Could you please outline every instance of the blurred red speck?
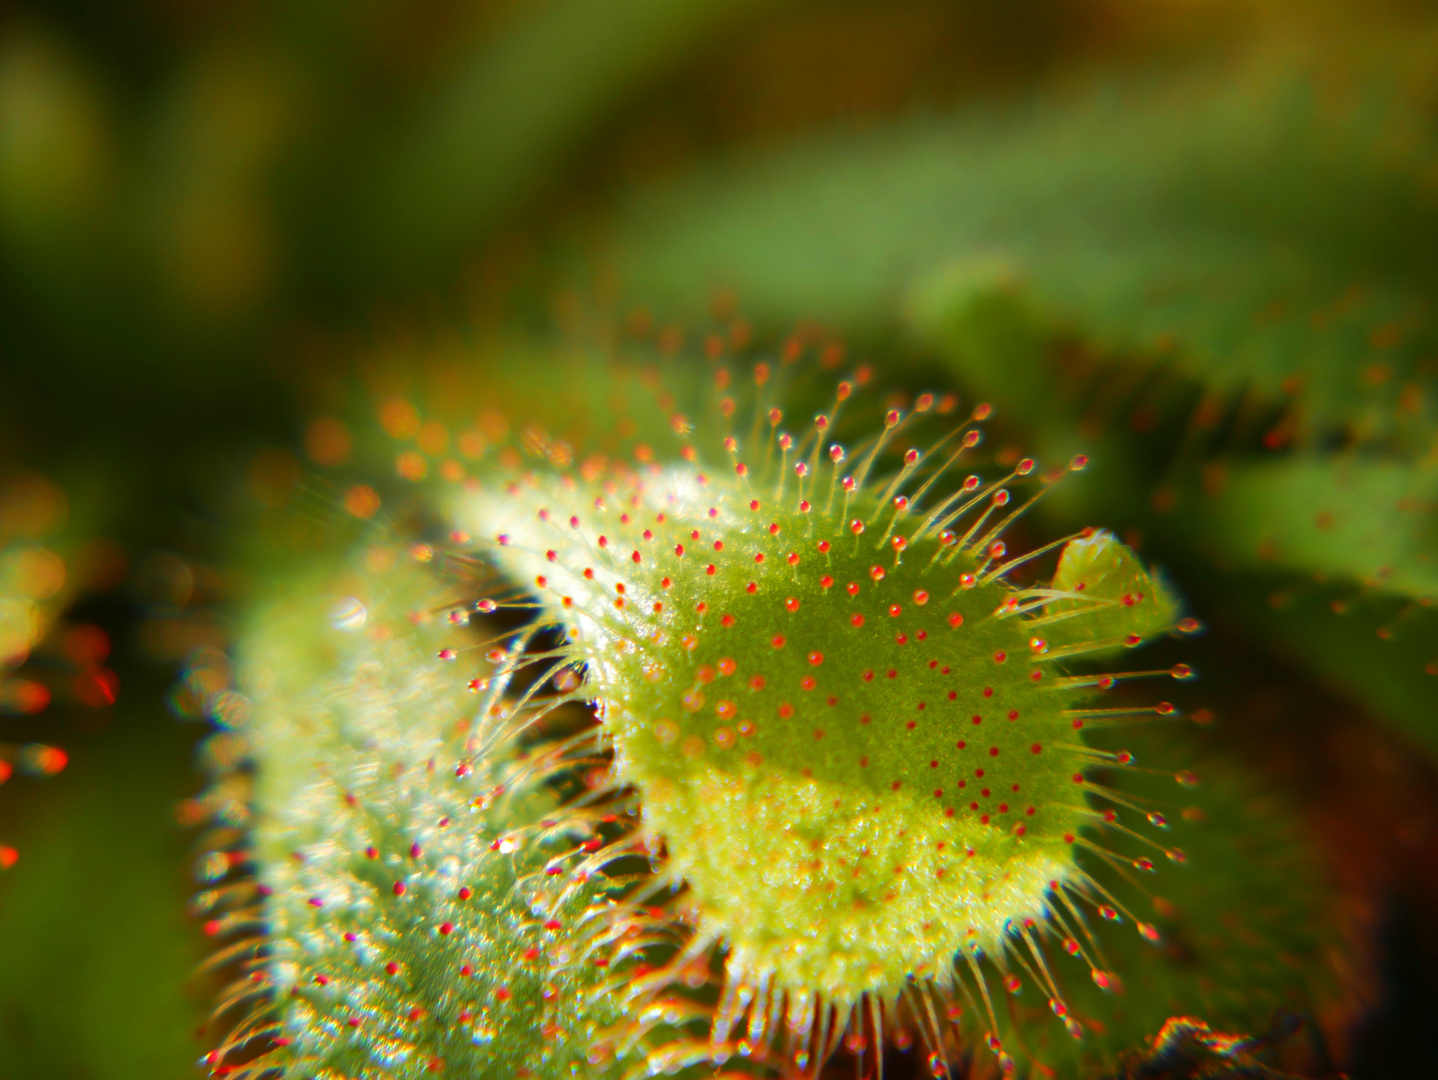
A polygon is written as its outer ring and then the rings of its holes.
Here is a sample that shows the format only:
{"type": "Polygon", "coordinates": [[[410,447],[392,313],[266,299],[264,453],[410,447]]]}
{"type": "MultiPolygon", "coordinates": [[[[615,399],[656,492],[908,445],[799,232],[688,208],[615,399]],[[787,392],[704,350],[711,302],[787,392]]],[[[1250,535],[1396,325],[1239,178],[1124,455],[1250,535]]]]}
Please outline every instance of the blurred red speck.
{"type": "Polygon", "coordinates": [[[418,411],[411,403],[403,399],[391,399],[383,404],[380,410],[380,421],[387,434],[396,439],[412,438],[419,433],[421,423],[418,411]]]}
{"type": "Polygon", "coordinates": [[[54,775],[62,771],[68,763],[68,756],[64,751],[54,747],[43,746],[37,748],[34,753],[33,764],[35,771],[46,776],[54,775]]]}
{"type": "Polygon", "coordinates": [[[18,851],[14,848],[9,846],[0,845],[0,870],[7,870],[11,868],[18,859],[19,855],[18,851]]]}
{"type": "Polygon", "coordinates": [[[344,500],[344,508],[350,515],[363,519],[371,518],[378,510],[380,505],[380,498],[373,488],[366,485],[355,485],[347,491],[344,500]]]}
{"type": "Polygon", "coordinates": [[[75,695],[82,705],[93,708],[107,707],[114,704],[118,697],[119,685],[119,678],[113,671],[103,668],[96,668],[80,673],[76,678],[74,684],[75,695]]]}
{"type": "Polygon", "coordinates": [[[51,699],[50,690],[44,684],[30,680],[14,680],[0,687],[0,712],[11,711],[23,714],[35,714],[45,710],[51,699]]]}

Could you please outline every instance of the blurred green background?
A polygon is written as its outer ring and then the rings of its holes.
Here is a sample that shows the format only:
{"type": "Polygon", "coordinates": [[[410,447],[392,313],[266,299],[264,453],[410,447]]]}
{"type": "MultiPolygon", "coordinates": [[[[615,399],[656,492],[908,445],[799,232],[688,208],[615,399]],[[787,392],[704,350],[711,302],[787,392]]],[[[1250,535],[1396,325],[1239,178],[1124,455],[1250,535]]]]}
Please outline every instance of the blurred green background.
{"type": "MultiPolygon", "coordinates": [[[[1216,0],[355,0],[351,3],[19,2],[0,5],[0,482],[44,475],[68,500],[44,541],[66,558],[70,585],[46,600],[54,628],[8,668],[51,700],[0,695],[0,743],[64,746],[70,766],[42,783],[21,773],[0,787],[0,840],[20,853],[0,879],[0,1078],[185,1078],[207,1044],[203,938],[185,911],[198,844],[182,807],[204,784],[193,754],[203,731],[165,705],[175,666],[194,648],[224,644],[224,603],[241,588],[219,568],[237,507],[281,501],[298,472],[307,420],[348,400],[362,369],[447,370],[501,336],[620,322],[636,308],[697,334],[713,325],[716,294],[770,335],[818,319],[858,355],[998,401],[1001,432],[1053,458],[1086,449],[1101,464],[1049,521],[1114,524],[1172,570],[1212,630],[1198,657],[1232,674],[1209,681],[1222,739],[1308,802],[1376,931],[1377,1006],[1351,1034],[1354,1075],[1378,1078],[1422,1060],[1438,997],[1438,793],[1431,756],[1438,748],[1438,525],[1438,323],[1438,15],[1428,3],[1216,0]]],[[[0,544],[39,541],[0,512],[0,544]]]]}

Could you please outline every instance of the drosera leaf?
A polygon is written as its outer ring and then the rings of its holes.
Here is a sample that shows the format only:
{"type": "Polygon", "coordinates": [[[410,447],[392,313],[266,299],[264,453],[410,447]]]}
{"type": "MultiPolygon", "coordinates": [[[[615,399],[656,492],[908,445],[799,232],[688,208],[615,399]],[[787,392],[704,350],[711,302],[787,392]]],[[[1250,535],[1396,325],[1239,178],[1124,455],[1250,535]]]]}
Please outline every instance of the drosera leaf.
{"type": "MultiPolygon", "coordinates": [[[[232,1034],[204,1057],[214,1075],[251,1077],[327,1075],[417,1077],[443,1070],[471,1077],[609,1075],[645,1056],[650,1028],[687,1022],[696,1011],[681,1000],[631,1011],[646,965],[660,966],[679,940],[667,914],[625,902],[623,885],[605,869],[628,854],[626,806],[601,799],[565,802],[564,791],[585,791],[584,774],[603,765],[587,753],[583,727],[566,743],[519,737],[570,699],[540,698],[524,708],[475,688],[509,681],[477,658],[464,604],[464,581],[435,574],[432,548],[375,526],[354,549],[324,557],[275,581],[270,600],[251,606],[236,642],[237,687],[213,702],[231,762],[248,762],[255,780],[245,816],[256,867],[253,880],[230,878],[235,852],[222,852],[198,906],[226,956],[242,964],[218,1011],[237,1020],[232,1034]]],[[[235,818],[233,772],[221,770],[218,804],[235,818]]]]}
{"type": "MultiPolygon", "coordinates": [[[[781,1042],[801,1068],[823,1062],[839,1032],[871,1029],[916,980],[955,996],[981,992],[979,969],[1007,972],[1036,960],[1039,940],[1010,941],[1009,924],[1044,923],[1071,904],[1100,904],[1074,862],[1093,766],[1124,761],[1087,743],[1089,729],[1173,712],[1163,704],[1092,710],[1084,707],[1099,682],[1063,676],[1058,658],[1112,649],[1114,627],[1146,635],[1162,630],[1174,607],[1110,535],[1081,550],[1106,602],[1069,613],[1057,656],[1041,635],[1053,590],[1011,586],[1004,529],[1072,465],[1045,474],[1023,458],[995,477],[940,480],[977,452],[987,404],[928,429],[938,399],[920,394],[911,412],[847,403],[857,384],[840,382],[833,407],[793,433],[764,359],[747,379],[722,368],[719,406],[674,426],[683,443],[569,472],[545,461],[543,431],[526,434],[527,453],[504,456],[449,498],[450,515],[470,554],[496,566],[507,603],[565,639],[558,656],[585,674],[581,692],[597,700],[621,779],[639,790],[646,833],[665,846],[667,876],[686,885],[699,939],[727,946],[726,985],[713,1031],[717,1045],[739,1034],[752,1049],[781,1042]],[[1122,604],[1127,586],[1143,586],[1144,601],[1122,604]],[[835,424],[839,404],[851,422],[835,424]]],[[[1012,1066],[989,1011],[988,1047],[1012,1066]]]]}

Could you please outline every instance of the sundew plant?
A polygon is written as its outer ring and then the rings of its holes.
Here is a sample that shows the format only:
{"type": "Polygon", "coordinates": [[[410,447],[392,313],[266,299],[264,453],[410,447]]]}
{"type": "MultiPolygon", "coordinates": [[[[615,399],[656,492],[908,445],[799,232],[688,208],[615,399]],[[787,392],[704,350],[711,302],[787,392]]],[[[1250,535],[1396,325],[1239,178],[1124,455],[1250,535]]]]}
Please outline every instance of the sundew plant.
{"type": "Polygon", "coordinates": [[[307,1080],[834,1080],[1325,1080],[1421,1074],[1438,997],[1438,614],[1438,23],[1418,6],[1185,4],[578,0],[144,14],[54,11],[35,0],[0,24],[0,1078],[307,1080]]]}
{"type": "Polygon", "coordinates": [[[1322,857],[1241,766],[1207,761],[1179,707],[1153,691],[1194,676],[1188,662],[1142,665],[1146,641],[1198,631],[1172,586],[1102,528],[1011,549],[1024,519],[1087,461],[1081,456],[1051,467],[983,447],[989,402],[962,409],[955,394],[883,395],[871,367],[833,381],[800,347],[693,358],[630,343],[568,362],[573,385],[607,388],[606,401],[577,419],[543,406],[531,422],[485,407],[483,427],[458,433],[461,457],[431,460],[443,425],[401,399],[382,402],[364,456],[392,457],[411,488],[391,515],[373,486],[351,486],[343,505],[370,524],[329,548],[347,551],[330,581],[288,568],[275,575],[282,598],[239,633],[224,738],[242,737],[248,819],[259,843],[252,877],[206,894],[223,960],[244,960],[223,1008],[245,1018],[205,1060],[221,1075],[305,1075],[314,1068],[407,1075],[453,1067],[474,1075],[740,1070],[816,1076],[841,1051],[868,1072],[892,1044],[920,1045],[930,1074],[958,1069],[1112,1071],[1173,1019],[1205,1060],[1246,1061],[1247,1042],[1226,1031],[1335,1006],[1347,944],[1341,911],[1324,896],[1322,857]],[[1194,866],[1175,824],[1220,866],[1194,866]]]}

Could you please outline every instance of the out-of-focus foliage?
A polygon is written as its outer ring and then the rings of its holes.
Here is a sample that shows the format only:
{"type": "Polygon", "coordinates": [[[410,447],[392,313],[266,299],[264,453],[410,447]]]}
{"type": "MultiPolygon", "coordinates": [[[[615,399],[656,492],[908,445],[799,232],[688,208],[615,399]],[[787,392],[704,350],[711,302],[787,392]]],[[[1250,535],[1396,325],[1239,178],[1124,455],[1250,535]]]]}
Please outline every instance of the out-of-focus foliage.
{"type": "Polygon", "coordinates": [[[1325,578],[1348,579],[1380,593],[1426,600],[1438,599],[1438,536],[1435,532],[1435,513],[1438,509],[1438,460],[1417,465],[1356,455],[1322,457],[1305,455],[1247,464],[1231,471],[1195,526],[1200,532],[1198,543],[1208,546],[1216,560],[1243,570],[1272,563],[1325,578]]]}
{"type": "Polygon", "coordinates": [[[244,961],[225,998],[237,1028],[209,1058],[219,1068],[234,1047],[287,1076],[320,1071],[362,1072],[376,1062],[404,1077],[449,1069],[471,1075],[570,1077],[587,1057],[596,1077],[617,1067],[614,1041],[624,1032],[625,956],[641,946],[626,940],[647,929],[644,911],[614,905],[597,851],[604,809],[561,807],[547,781],[563,767],[564,750],[496,736],[489,712],[476,713],[465,681],[435,656],[474,644],[455,621],[426,615],[428,607],[460,587],[409,556],[395,537],[377,529],[356,552],[321,560],[319,571],[277,575],[284,584],[250,616],[238,639],[239,687],[212,697],[211,713],[226,716],[224,739],[244,746],[219,773],[216,791],[246,786],[247,766],[255,770],[253,808],[256,882],[236,880],[224,846],[213,852],[207,902],[223,955],[244,961]]]}
{"type": "Polygon", "coordinates": [[[922,335],[946,342],[970,380],[994,395],[1032,403],[1045,396],[1022,361],[1020,328],[1000,331],[994,321],[1032,319],[1036,333],[1073,332],[1091,349],[1173,355],[1177,368],[1223,399],[1247,391],[1275,401],[1297,394],[1304,428],[1289,437],[1322,437],[1338,426],[1367,439],[1406,437],[1426,450],[1435,404],[1423,390],[1437,374],[1424,365],[1436,341],[1427,299],[1438,271],[1429,237],[1438,225],[1438,196],[1430,176],[1437,151],[1428,116],[1369,75],[1356,90],[1325,87],[1319,60],[1283,65],[1266,56],[1232,68],[1164,81],[1137,79],[1026,107],[971,109],[954,119],[929,119],[855,140],[827,137],[737,166],[721,166],[637,200],[616,227],[620,276],[634,298],[676,311],[722,286],[737,293],[749,317],[789,321],[798,311],[868,337],[910,315],[922,335]],[[1029,306],[1010,314],[994,292],[1029,306]]]}

